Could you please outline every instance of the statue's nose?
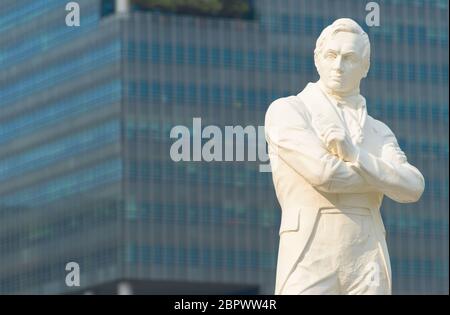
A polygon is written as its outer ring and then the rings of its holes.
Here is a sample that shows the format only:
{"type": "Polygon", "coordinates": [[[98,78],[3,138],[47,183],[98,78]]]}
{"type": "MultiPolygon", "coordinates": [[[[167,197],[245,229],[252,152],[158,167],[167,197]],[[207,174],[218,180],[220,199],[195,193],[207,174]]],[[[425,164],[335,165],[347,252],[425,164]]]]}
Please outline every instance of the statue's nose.
{"type": "Polygon", "coordinates": [[[342,56],[338,55],[335,59],[333,63],[333,69],[336,70],[340,71],[344,70],[342,68],[343,65],[342,64],[342,56]]]}

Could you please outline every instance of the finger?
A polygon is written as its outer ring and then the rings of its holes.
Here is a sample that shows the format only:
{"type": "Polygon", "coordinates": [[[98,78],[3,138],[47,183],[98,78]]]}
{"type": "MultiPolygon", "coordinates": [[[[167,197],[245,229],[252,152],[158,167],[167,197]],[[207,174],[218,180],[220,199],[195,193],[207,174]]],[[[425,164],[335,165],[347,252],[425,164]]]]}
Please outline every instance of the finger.
{"type": "Polygon", "coordinates": [[[332,129],[328,129],[328,131],[327,129],[323,135],[324,140],[325,138],[325,142],[329,143],[332,139],[331,140],[330,135],[334,133],[335,131],[332,129]]]}
{"type": "Polygon", "coordinates": [[[337,143],[336,146],[337,153],[338,157],[341,157],[339,158],[343,159],[343,150],[342,145],[341,143],[337,143]]]}
{"type": "Polygon", "coordinates": [[[340,131],[335,131],[329,134],[329,140],[335,140],[339,142],[341,142],[345,140],[345,134],[340,131]]]}
{"type": "Polygon", "coordinates": [[[325,124],[318,123],[318,124],[320,127],[320,131],[322,136],[330,130],[338,129],[338,127],[337,125],[333,123],[325,124]]]}
{"type": "Polygon", "coordinates": [[[333,139],[337,139],[342,140],[344,135],[341,130],[337,129],[329,129],[325,132],[324,137],[325,140],[326,138],[326,142],[330,142],[333,139]]]}
{"type": "Polygon", "coordinates": [[[332,140],[327,148],[328,148],[329,152],[330,152],[335,155],[338,155],[338,149],[337,151],[336,141],[334,140],[332,140]]]}
{"type": "Polygon", "coordinates": [[[325,137],[325,135],[329,133],[332,128],[328,127],[320,126],[319,132],[320,130],[320,136],[325,137]]]}
{"type": "Polygon", "coordinates": [[[325,132],[326,131],[331,130],[340,130],[340,128],[335,124],[330,124],[324,127],[325,132]]]}
{"type": "Polygon", "coordinates": [[[341,143],[341,139],[340,141],[339,137],[335,137],[334,135],[330,135],[329,141],[327,143],[327,148],[329,149],[333,147],[335,147],[341,143]]]}
{"type": "Polygon", "coordinates": [[[339,154],[335,146],[334,146],[328,151],[334,155],[338,157],[339,155],[339,154]]]}
{"type": "Polygon", "coordinates": [[[333,141],[338,140],[338,134],[336,132],[332,131],[331,131],[326,135],[325,140],[325,142],[327,146],[328,146],[332,145],[333,141]]]}

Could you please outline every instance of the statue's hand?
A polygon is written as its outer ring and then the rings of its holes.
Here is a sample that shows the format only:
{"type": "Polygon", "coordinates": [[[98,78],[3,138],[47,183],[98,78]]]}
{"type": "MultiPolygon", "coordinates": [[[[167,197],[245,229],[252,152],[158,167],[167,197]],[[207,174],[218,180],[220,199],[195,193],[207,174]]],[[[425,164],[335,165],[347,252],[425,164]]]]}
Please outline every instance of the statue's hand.
{"type": "Polygon", "coordinates": [[[326,129],[323,135],[324,140],[327,147],[330,152],[345,161],[352,162],[356,160],[358,153],[358,149],[353,143],[350,138],[345,132],[345,131],[335,125],[332,125],[326,129]]]}

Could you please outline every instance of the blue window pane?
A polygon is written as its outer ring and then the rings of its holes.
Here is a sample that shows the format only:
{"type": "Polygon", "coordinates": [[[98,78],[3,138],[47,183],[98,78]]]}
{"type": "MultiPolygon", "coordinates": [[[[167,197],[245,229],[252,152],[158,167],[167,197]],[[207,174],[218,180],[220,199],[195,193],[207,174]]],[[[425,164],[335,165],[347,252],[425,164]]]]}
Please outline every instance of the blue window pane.
{"type": "Polygon", "coordinates": [[[200,64],[202,65],[206,65],[207,63],[208,55],[207,48],[203,47],[201,47],[200,50],[199,59],[200,57],[200,64]]]}
{"type": "Polygon", "coordinates": [[[208,103],[208,90],[207,86],[203,85],[202,85],[200,89],[200,96],[202,105],[207,105],[208,103]]]}
{"type": "Polygon", "coordinates": [[[140,44],[140,60],[143,62],[147,62],[148,57],[148,43],[146,41],[142,41],[140,44]]]}
{"type": "Polygon", "coordinates": [[[185,101],[185,89],[183,84],[182,83],[178,83],[177,86],[176,95],[177,103],[184,103],[185,101]]]}
{"type": "Polygon", "coordinates": [[[279,56],[278,52],[274,51],[271,55],[271,70],[274,71],[278,70],[279,64],[279,56]]]}
{"type": "Polygon", "coordinates": [[[220,52],[218,48],[215,48],[211,49],[211,64],[214,66],[218,66],[220,62],[220,52]]]}
{"type": "Polygon", "coordinates": [[[176,63],[179,64],[183,64],[184,62],[184,47],[181,45],[177,45],[176,52],[176,63]]]}
{"type": "Polygon", "coordinates": [[[160,47],[159,43],[152,43],[151,54],[152,61],[155,65],[156,64],[160,62],[160,47]]]}
{"type": "Polygon", "coordinates": [[[169,103],[173,101],[173,85],[169,82],[165,83],[164,85],[163,102],[169,102],[169,103]]]}
{"type": "Polygon", "coordinates": [[[190,65],[194,65],[196,62],[196,52],[195,47],[191,46],[189,46],[188,49],[188,62],[190,65]]]}
{"type": "Polygon", "coordinates": [[[235,58],[234,57],[235,66],[239,68],[241,68],[243,65],[243,52],[240,50],[238,50],[234,52],[235,58]]]}
{"type": "Polygon", "coordinates": [[[231,65],[231,50],[229,49],[224,49],[223,52],[223,63],[225,67],[230,67],[231,65]]]}
{"type": "Polygon", "coordinates": [[[212,88],[211,95],[213,104],[217,105],[221,103],[221,94],[220,87],[218,86],[213,86],[212,88]]]}
{"type": "Polygon", "coordinates": [[[171,44],[167,43],[164,46],[164,61],[167,65],[168,64],[172,63],[173,55],[173,49],[171,44]]]}
{"type": "Polygon", "coordinates": [[[140,85],[140,97],[144,99],[147,99],[149,95],[148,84],[149,83],[145,80],[141,80],[140,85]]]}
{"type": "Polygon", "coordinates": [[[161,86],[159,82],[153,82],[152,85],[152,98],[153,102],[157,103],[161,101],[161,86]]]}
{"type": "Polygon", "coordinates": [[[190,103],[196,103],[197,101],[197,89],[195,84],[191,83],[192,84],[189,84],[188,94],[188,98],[190,103]]]}
{"type": "Polygon", "coordinates": [[[132,81],[130,83],[129,81],[128,88],[128,97],[131,98],[135,98],[137,95],[137,89],[136,82],[132,81]]]}

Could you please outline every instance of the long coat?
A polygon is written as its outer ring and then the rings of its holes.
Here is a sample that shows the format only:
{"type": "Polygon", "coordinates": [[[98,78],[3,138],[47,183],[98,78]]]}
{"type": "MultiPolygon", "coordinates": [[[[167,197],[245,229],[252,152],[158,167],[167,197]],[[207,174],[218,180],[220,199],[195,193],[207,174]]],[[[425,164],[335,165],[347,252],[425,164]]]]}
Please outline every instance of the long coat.
{"type": "Polygon", "coordinates": [[[380,207],[384,195],[398,202],[405,203],[418,201],[424,189],[424,178],[418,169],[409,164],[394,135],[387,125],[371,117],[365,111],[365,116],[362,120],[362,141],[358,144],[359,152],[356,162],[346,162],[328,151],[321,136],[325,132],[320,129],[332,124],[349,132],[335,106],[319,87],[317,83],[309,83],[302,92],[297,95],[276,99],[268,108],[265,118],[265,133],[270,160],[275,191],[282,210],[281,224],[279,230],[280,238],[277,267],[275,294],[281,294],[285,283],[294,270],[297,262],[305,254],[304,250],[311,236],[319,211],[324,208],[347,208],[357,207],[370,209],[376,226],[376,231],[379,241],[379,247],[383,255],[385,270],[388,276],[389,285],[391,289],[391,270],[389,256],[385,239],[385,230],[380,211],[380,207]]]}

